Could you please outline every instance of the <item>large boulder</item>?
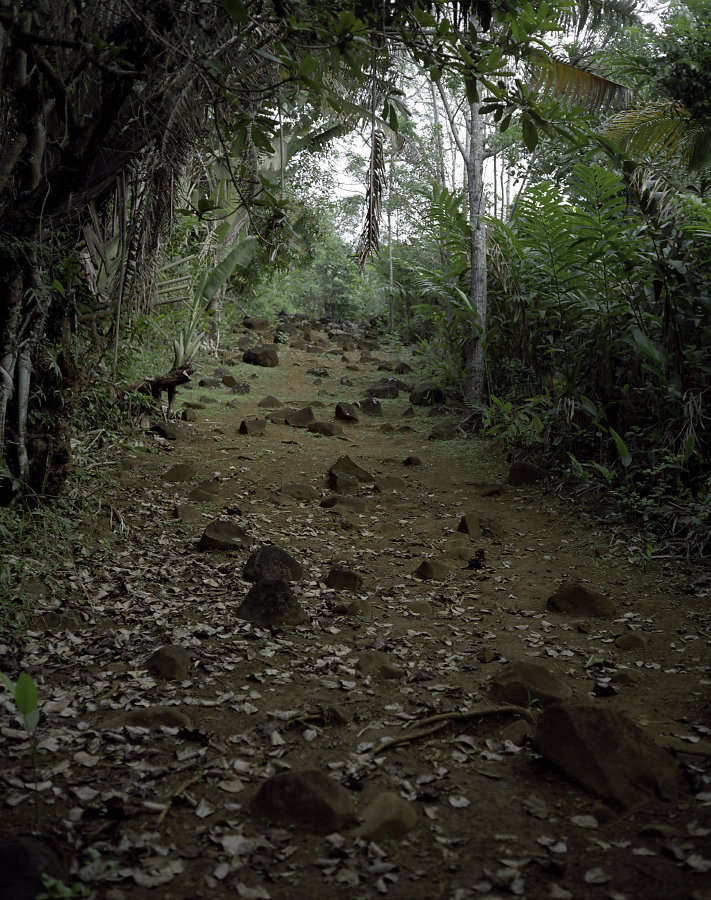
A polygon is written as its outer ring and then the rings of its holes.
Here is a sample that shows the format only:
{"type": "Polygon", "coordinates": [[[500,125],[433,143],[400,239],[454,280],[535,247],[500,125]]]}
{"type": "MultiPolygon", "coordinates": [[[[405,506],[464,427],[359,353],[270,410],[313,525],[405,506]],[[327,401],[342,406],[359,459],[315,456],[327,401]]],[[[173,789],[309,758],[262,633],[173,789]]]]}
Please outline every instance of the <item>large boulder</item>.
{"type": "Polygon", "coordinates": [[[242,549],[251,543],[251,538],[247,532],[238,525],[227,519],[216,519],[208,524],[199,542],[198,549],[203,550],[227,550],[242,549]]]}
{"type": "Polygon", "coordinates": [[[678,791],[678,778],[674,762],[643,730],[623,714],[604,708],[569,701],[549,706],[539,717],[535,733],[535,742],[540,753],[574,781],[610,805],[630,809],[645,801],[659,798],[670,801],[678,791]]]}
{"type": "Polygon", "coordinates": [[[244,363],[265,367],[276,367],[279,361],[277,351],[275,345],[264,345],[256,347],[250,348],[244,352],[243,359],[244,363]]]}

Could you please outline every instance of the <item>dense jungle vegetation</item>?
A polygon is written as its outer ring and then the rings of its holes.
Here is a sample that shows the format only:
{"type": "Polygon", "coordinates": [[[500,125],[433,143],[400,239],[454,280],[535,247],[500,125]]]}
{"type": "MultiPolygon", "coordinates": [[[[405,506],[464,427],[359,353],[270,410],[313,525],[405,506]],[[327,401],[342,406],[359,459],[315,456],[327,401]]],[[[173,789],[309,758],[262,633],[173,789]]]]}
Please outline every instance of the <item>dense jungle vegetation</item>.
{"type": "Polygon", "coordinates": [[[711,510],[711,11],[706,0],[677,0],[655,5],[631,0],[503,0],[303,3],[298,0],[108,0],[0,0],[0,287],[0,442],[4,530],[21,507],[63,493],[79,448],[119,424],[127,396],[117,389],[181,366],[218,347],[221,331],[237,316],[291,311],[340,320],[380,317],[395,341],[414,345],[419,368],[469,410],[468,423],[506,438],[567,480],[568,490],[610,490],[622,511],[674,534],[689,553],[708,553],[711,510]]]}

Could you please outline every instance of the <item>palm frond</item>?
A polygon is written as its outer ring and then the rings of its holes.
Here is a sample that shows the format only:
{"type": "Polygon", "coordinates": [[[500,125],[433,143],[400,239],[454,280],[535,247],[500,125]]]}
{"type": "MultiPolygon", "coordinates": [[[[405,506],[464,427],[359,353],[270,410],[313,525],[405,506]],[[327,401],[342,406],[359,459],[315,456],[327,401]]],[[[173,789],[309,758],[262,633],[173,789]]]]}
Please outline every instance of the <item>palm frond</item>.
{"type": "Polygon", "coordinates": [[[549,96],[559,100],[568,105],[582,105],[589,109],[616,108],[626,107],[631,100],[632,94],[630,89],[620,84],[581,68],[569,64],[557,59],[539,55],[534,64],[533,88],[543,96],[549,96]]]}
{"type": "Polygon", "coordinates": [[[699,125],[693,121],[688,111],[680,104],[674,101],[649,102],[643,106],[618,113],[606,122],[601,132],[602,136],[616,143],[633,157],[651,157],[658,162],[676,161],[692,169],[701,169],[711,165],[711,127],[699,125]]]}

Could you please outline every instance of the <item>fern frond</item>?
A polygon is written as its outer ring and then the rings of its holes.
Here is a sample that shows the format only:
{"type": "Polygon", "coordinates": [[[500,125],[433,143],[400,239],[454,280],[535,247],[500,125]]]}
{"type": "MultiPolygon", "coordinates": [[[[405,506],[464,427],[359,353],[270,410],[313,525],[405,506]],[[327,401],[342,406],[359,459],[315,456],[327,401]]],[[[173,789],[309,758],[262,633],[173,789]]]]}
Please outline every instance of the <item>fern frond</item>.
{"type": "Polygon", "coordinates": [[[631,100],[632,94],[630,89],[614,81],[554,58],[538,55],[534,65],[533,89],[543,96],[549,96],[559,100],[568,105],[582,105],[591,110],[626,107],[631,100]]]}

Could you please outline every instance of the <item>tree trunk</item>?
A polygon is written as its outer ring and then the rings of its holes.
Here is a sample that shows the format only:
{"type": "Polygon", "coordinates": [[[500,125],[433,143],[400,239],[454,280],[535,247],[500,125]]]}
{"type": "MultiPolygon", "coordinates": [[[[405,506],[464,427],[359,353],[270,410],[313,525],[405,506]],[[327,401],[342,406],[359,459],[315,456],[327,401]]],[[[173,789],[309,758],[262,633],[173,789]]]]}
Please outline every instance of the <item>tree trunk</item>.
{"type": "Polygon", "coordinates": [[[484,182],[483,175],[484,153],[484,124],[478,103],[472,103],[469,108],[468,129],[468,151],[466,159],[467,190],[471,231],[470,258],[470,302],[476,313],[476,321],[472,322],[464,344],[465,370],[464,401],[467,406],[476,406],[485,399],[486,373],[484,346],[486,331],[487,299],[487,285],[486,232],[484,218],[484,182]]]}

